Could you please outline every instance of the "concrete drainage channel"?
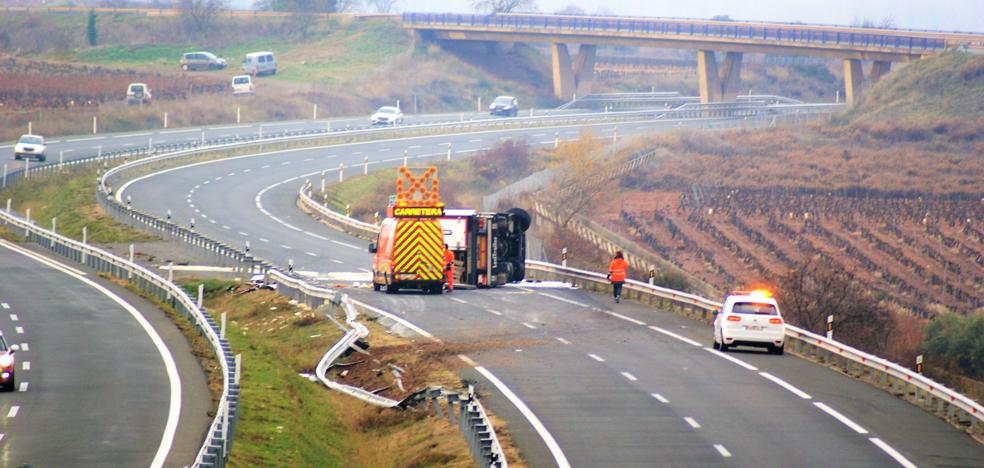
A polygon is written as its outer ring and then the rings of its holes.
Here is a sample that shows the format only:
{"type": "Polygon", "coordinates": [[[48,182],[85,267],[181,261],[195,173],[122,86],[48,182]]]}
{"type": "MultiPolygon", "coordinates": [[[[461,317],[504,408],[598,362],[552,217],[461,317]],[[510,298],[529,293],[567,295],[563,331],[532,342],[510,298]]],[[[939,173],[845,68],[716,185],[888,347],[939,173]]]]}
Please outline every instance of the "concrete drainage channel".
{"type": "MultiPolygon", "coordinates": [[[[839,368],[845,373],[891,392],[951,423],[966,430],[975,437],[984,436],[984,406],[962,394],[898,364],[797,327],[786,324],[787,348],[805,359],[839,368]]],[[[720,309],[722,304],[696,295],[664,288],[629,279],[625,285],[625,297],[666,309],[672,309],[676,312],[706,323],[711,321],[713,311],[720,309]]],[[[550,263],[526,260],[527,276],[536,279],[565,281],[589,290],[608,291],[609,283],[605,274],[564,267],[550,263]]],[[[343,230],[359,237],[373,238],[379,230],[378,226],[359,221],[324,207],[312,198],[309,184],[300,188],[298,200],[300,205],[334,226],[341,226],[343,230]]]]}

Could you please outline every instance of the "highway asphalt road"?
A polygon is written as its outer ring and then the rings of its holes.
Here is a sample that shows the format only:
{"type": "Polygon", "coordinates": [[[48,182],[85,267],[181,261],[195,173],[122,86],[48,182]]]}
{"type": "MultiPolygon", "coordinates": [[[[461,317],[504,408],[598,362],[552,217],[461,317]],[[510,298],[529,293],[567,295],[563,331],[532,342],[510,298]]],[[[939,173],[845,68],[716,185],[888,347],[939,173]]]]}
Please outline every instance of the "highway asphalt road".
{"type": "Polygon", "coordinates": [[[209,422],[211,400],[203,373],[183,336],[161,311],[122,288],[83,271],[49,260],[30,250],[0,240],[0,328],[9,344],[19,344],[23,349],[15,354],[17,391],[0,395],[0,459],[4,466],[155,466],[184,466],[192,462],[209,422]]]}
{"type": "MultiPolygon", "coordinates": [[[[632,303],[613,305],[606,296],[565,289],[550,290],[505,288],[463,292],[437,297],[408,293],[393,296],[352,289],[353,296],[413,323],[450,342],[463,344],[464,352],[496,376],[535,413],[559,446],[552,451],[540,430],[514,407],[503,390],[480,378],[491,408],[506,419],[531,466],[562,465],[565,458],[574,466],[897,466],[924,465],[979,466],[984,458],[984,448],[944,422],[884,392],[817,365],[789,356],[775,356],[754,352],[719,353],[710,350],[710,330],[704,325],[632,303]]],[[[293,260],[295,269],[315,274],[363,271],[371,266],[364,242],[335,232],[309,218],[296,207],[296,193],[302,181],[342,162],[349,166],[370,157],[371,169],[382,164],[400,165],[404,148],[413,156],[441,156],[449,141],[460,152],[481,149],[506,136],[527,138],[534,144],[551,144],[551,130],[533,129],[383,141],[294,151],[215,162],[171,171],[136,182],[126,190],[137,208],[161,216],[170,208],[180,221],[195,216],[200,232],[237,246],[249,240],[256,254],[282,266],[293,260]]],[[[619,124],[619,134],[652,130],[652,122],[633,126],[619,124]]],[[[594,129],[601,138],[611,134],[611,123],[594,129]]],[[[572,139],[578,128],[556,130],[572,139]]]]}
{"type": "MultiPolygon", "coordinates": [[[[207,140],[252,136],[269,136],[287,132],[297,132],[315,130],[329,130],[336,131],[370,128],[368,116],[362,117],[344,117],[331,119],[232,124],[139,131],[135,132],[68,136],[61,137],[47,136],[47,163],[57,163],[61,157],[65,162],[110,151],[144,148],[150,145],[181,144],[201,141],[203,137],[207,140]]],[[[444,123],[505,117],[492,117],[484,113],[463,112],[457,113],[406,115],[404,125],[433,123],[444,123]]],[[[13,160],[13,142],[0,143],[0,158],[10,173],[24,166],[23,162],[13,160]]],[[[569,110],[533,109],[533,116],[558,115],[591,111],[569,110]]],[[[32,130],[43,135],[43,127],[39,126],[32,130]]],[[[531,111],[525,110],[521,116],[529,116],[531,111]]],[[[37,162],[31,161],[31,167],[36,167],[37,162]]]]}

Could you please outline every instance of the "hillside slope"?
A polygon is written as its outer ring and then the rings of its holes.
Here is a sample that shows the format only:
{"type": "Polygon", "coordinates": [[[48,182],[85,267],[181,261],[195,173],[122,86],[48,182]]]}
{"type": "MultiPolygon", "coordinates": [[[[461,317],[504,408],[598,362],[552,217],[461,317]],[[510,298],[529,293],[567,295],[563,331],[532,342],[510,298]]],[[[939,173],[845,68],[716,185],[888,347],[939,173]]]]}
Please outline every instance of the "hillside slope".
{"type": "Polygon", "coordinates": [[[867,91],[858,107],[847,113],[845,117],[854,122],[867,122],[897,118],[916,118],[923,119],[943,117],[969,117],[976,118],[984,116],[984,57],[960,52],[950,52],[910,64],[890,74],[867,91]]]}

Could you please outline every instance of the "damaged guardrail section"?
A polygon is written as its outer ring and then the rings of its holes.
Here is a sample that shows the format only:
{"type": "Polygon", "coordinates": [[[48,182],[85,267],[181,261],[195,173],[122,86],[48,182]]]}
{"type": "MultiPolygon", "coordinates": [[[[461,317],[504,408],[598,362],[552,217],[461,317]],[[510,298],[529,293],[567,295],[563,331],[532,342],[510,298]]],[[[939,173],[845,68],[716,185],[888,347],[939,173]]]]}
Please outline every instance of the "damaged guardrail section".
{"type": "Polygon", "coordinates": [[[335,382],[327,378],[327,371],[358,339],[367,337],[369,333],[365,326],[357,321],[357,304],[346,295],[330,289],[308,283],[303,280],[272,269],[267,274],[268,282],[275,282],[279,293],[315,309],[326,304],[343,308],[345,316],[344,336],[328,350],[316,367],[316,377],[326,386],[377,406],[386,407],[407,407],[422,402],[438,417],[443,417],[442,400],[446,402],[449,421],[455,425],[455,413],[457,413],[459,431],[464,435],[476,463],[483,467],[506,468],[508,464],[491,422],[470,385],[466,394],[458,393],[435,387],[431,387],[417,392],[401,402],[377,395],[364,389],[335,382]]]}
{"type": "MultiPolygon", "coordinates": [[[[966,427],[972,435],[984,435],[984,406],[962,394],[903,366],[800,328],[786,324],[786,337],[793,352],[821,363],[837,365],[846,373],[858,378],[865,377],[871,382],[886,387],[892,392],[948,421],[966,427]]],[[[623,296],[666,309],[675,309],[683,314],[704,322],[711,322],[714,311],[720,309],[723,304],[695,295],[629,279],[624,285],[623,296]]],[[[608,290],[610,283],[604,274],[536,261],[526,260],[527,276],[531,278],[568,281],[593,290],[608,290]]],[[[367,236],[378,232],[378,227],[345,216],[321,205],[311,197],[309,186],[305,185],[299,192],[299,202],[335,224],[344,225],[348,232],[360,232],[367,236]]]]}

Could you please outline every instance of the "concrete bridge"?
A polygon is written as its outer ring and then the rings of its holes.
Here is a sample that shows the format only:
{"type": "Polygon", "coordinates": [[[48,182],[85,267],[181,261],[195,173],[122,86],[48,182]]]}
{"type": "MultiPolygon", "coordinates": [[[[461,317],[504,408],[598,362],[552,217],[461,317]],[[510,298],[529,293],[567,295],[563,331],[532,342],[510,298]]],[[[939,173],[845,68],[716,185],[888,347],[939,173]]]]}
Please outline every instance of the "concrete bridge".
{"type": "Polygon", "coordinates": [[[860,97],[864,78],[863,61],[871,62],[867,78],[873,83],[890,71],[892,62],[908,62],[949,49],[984,49],[984,35],[979,34],[773,23],[626,17],[602,17],[519,14],[476,15],[469,14],[403,13],[403,27],[437,39],[510,42],[541,42],[551,44],[553,84],[556,97],[566,100],[591,92],[597,47],[601,45],[686,49],[696,50],[700,96],[703,103],[734,100],[744,53],[757,53],[822,57],[844,60],[846,101],[853,104],[860,97]],[[573,56],[567,44],[578,44],[577,54],[573,56]]]}

